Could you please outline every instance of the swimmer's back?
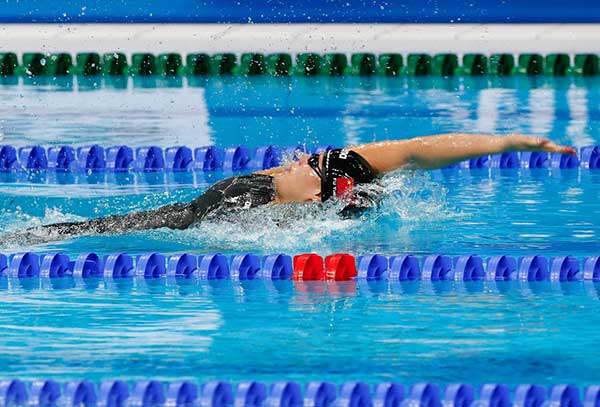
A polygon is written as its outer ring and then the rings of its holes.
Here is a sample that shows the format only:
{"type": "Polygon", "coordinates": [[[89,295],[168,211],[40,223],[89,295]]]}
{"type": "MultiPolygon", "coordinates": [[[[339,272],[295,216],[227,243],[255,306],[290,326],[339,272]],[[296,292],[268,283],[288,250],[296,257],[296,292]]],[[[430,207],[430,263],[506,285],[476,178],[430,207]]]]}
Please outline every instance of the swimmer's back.
{"type": "Polygon", "coordinates": [[[218,182],[212,186],[204,193],[189,203],[198,221],[208,216],[238,209],[245,209],[267,204],[273,201],[276,195],[272,176],[260,174],[251,174],[239,176],[231,177],[218,182]]]}

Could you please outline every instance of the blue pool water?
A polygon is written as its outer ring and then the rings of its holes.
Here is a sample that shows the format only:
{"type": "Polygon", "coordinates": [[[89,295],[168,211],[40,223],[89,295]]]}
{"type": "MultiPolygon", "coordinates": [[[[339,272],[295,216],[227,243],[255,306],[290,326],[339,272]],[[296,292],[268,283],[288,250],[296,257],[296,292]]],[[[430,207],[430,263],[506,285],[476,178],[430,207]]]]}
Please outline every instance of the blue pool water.
{"type": "MultiPolygon", "coordinates": [[[[173,380],[182,378],[274,381],[283,377],[304,382],[314,379],[417,382],[423,380],[440,382],[573,383],[584,384],[600,381],[600,370],[595,346],[600,336],[595,326],[600,288],[592,284],[472,285],[367,285],[343,284],[273,285],[258,281],[242,285],[229,282],[215,284],[131,281],[120,284],[102,281],[86,286],[80,282],[10,281],[0,281],[0,369],[5,377],[70,379],[75,377],[173,380]]],[[[0,84],[0,132],[5,144],[69,144],[190,145],[341,145],[445,132],[522,132],[548,137],[557,142],[580,146],[600,143],[600,100],[598,80],[510,78],[506,80],[438,79],[231,79],[193,81],[74,79],[33,84],[20,82],[0,84]]],[[[386,178],[387,193],[382,209],[361,220],[339,220],[332,212],[301,206],[254,211],[228,222],[208,222],[187,231],[163,230],[42,243],[3,240],[1,251],[117,252],[268,253],[332,252],[399,254],[526,254],[590,256],[600,254],[600,174],[592,171],[479,171],[445,173],[392,174],[386,178]]],[[[226,173],[194,174],[78,175],[54,184],[51,174],[0,176],[0,232],[10,232],[44,223],[80,219],[155,207],[168,202],[190,200],[226,173]]]]}

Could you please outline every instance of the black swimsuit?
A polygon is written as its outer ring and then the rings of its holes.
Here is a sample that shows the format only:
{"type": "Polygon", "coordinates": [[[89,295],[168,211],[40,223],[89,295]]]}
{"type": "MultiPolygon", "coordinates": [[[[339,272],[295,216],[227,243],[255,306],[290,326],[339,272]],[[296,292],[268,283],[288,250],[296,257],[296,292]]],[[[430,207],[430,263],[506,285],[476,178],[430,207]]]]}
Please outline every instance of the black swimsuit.
{"type": "Polygon", "coordinates": [[[225,179],[212,186],[200,196],[188,203],[177,203],[163,206],[154,210],[135,212],[123,215],[113,215],[88,221],[62,223],[43,226],[42,229],[50,233],[67,235],[112,233],[161,228],[184,229],[208,216],[246,209],[270,203],[276,195],[272,177],[267,175],[251,174],[252,175],[237,176],[225,179]]]}

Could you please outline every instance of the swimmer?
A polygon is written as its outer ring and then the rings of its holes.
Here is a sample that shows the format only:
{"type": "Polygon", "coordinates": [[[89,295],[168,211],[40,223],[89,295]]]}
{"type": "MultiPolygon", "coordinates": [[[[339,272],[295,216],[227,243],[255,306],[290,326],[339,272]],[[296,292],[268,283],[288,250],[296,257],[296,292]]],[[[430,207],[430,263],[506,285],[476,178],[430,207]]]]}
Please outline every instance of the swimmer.
{"type": "Polygon", "coordinates": [[[515,134],[502,137],[487,135],[463,134],[444,134],[403,140],[377,142],[333,150],[319,154],[303,155],[289,165],[244,175],[235,176],[219,181],[191,202],[171,204],[152,210],[110,216],[86,221],[52,224],[29,230],[60,238],[78,235],[91,235],[109,233],[120,233],[158,228],[185,229],[207,217],[267,205],[310,202],[321,203],[334,198],[345,200],[345,206],[341,214],[346,216],[377,204],[375,198],[352,192],[354,186],[376,182],[383,174],[397,170],[436,169],[474,157],[512,151],[537,151],[576,154],[573,148],[554,144],[547,139],[515,134]]]}

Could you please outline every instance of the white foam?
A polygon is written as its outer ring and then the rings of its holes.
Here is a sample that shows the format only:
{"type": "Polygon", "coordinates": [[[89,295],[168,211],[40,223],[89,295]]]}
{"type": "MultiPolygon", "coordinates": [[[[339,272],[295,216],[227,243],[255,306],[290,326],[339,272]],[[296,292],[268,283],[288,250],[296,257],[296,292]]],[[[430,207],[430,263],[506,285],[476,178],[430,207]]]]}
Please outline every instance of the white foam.
{"type": "Polygon", "coordinates": [[[405,224],[436,221],[458,216],[458,211],[448,207],[446,200],[447,191],[438,184],[432,181],[427,173],[396,172],[383,178],[380,186],[367,185],[360,188],[363,192],[375,189],[384,196],[379,208],[366,212],[358,218],[343,219],[338,214],[345,204],[341,202],[331,202],[323,205],[307,204],[292,204],[260,207],[217,218],[205,220],[196,226],[184,231],[173,231],[167,234],[170,240],[187,244],[193,241],[202,242],[202,246],[217,251],[251,251],[257,247],[272,252],[308,248],[316,252],[326,252],[331,239],[354,239],[359,234],[368,234],[383,227],[398,227],[405,224]]]}
{"type": "MultiPolygon", "coordinates": [[[[331,201],[321,205],[309,203],[303,204],[269,205],[206,219],[197,225],[183,231],[166,229],[143,232],[158,240],[180,243],[188,247],[195,242],[206,251],[255,251],[260,248],[264,251],[295,251],[308,249],[325,254],[334,240],[353,241],[381,231],[398,230],[405,226],[424,222],[429,223],[459,216],[460,212],[448,206],[446,199],[447,190],[431,179],[429,174],[421,172],[397,171],[384,177],[379,183],[357,186],[358,190],[370,196],[382,196],[379,207],[364,213],[356,218],[345,219],[338,216],[345,203],[340,201],[331,201]]],[[[10,249],[65,239],[38,227],[42,225],[62,222],[81,221],[86,219],[71,213],[66,213],[55,207],[48,207],[42,217],[29,216],[20,210],[0,212],[0,221],[5,234],[2,246],[10,249]]],[[[150,207],[148,197],[129,209],[133,211],[150,207]]]]}

